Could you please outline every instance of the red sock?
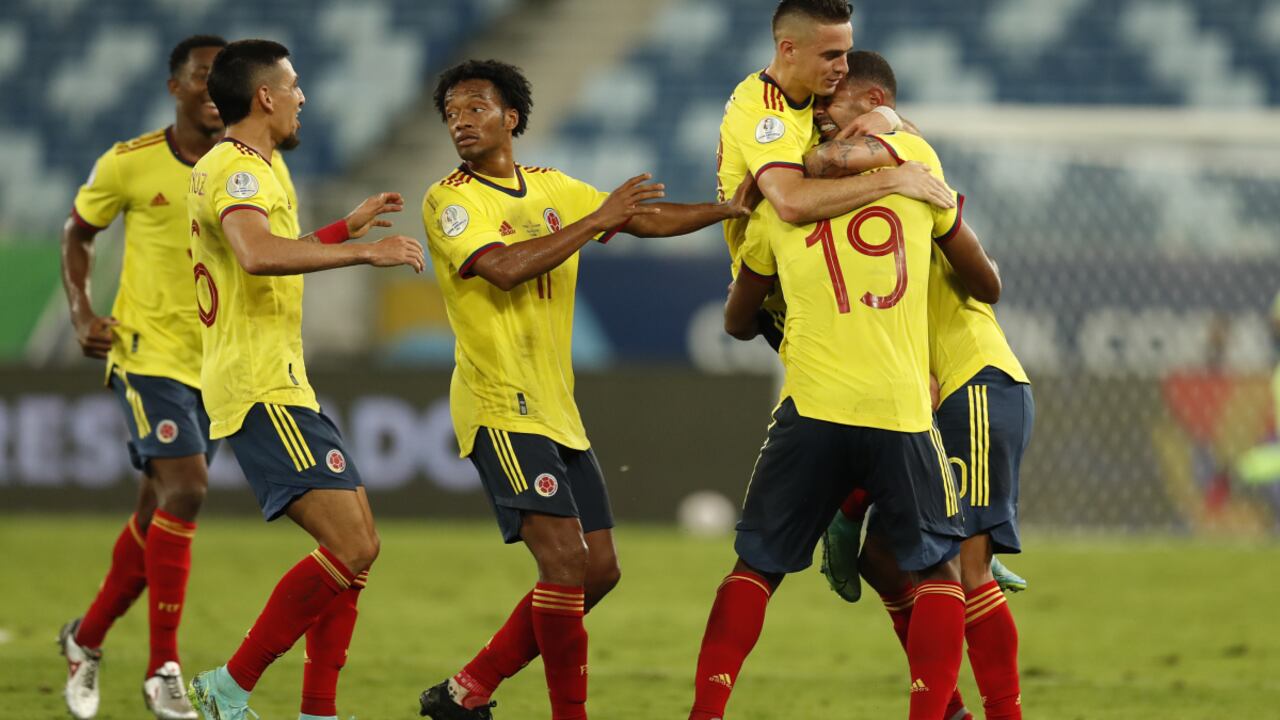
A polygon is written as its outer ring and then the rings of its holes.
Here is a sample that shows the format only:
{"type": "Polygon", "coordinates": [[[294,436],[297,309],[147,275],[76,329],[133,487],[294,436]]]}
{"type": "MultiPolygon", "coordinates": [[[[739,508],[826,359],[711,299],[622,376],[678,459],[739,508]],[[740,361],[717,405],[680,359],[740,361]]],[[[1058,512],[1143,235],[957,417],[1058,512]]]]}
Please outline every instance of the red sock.
{"type": "MultiPolygon", "coordinates": [[[[905,651],[906,650],[909,630],[915,599],[915,590],[914,586],[909,586],[896,596],[882,596],[882,600],[890,616],[895,633],[898,637],[905,651]]],[[[958,717],[968,720],[972,720],[973,716],[966,711],[962,716],[960,712],[965,709],[964,701],[957,687],[953,692],[943,717],[947,720],[953,720],[958,717]]]]}
{"type": "Polygon", "coordinates": [[[136,515],[131,515],[125,527],[115,541],[112,556],[112,563],[96,597],[83,617],[75,638],[76,643],[84,647],[96,649],[101,646],[107,632],[117,618],[124,614],[146,587],[147,582],[145,564],[146,533],[139,529],[136,515]]]}
{"type": "Polygon", "coordinates": [[[759,638],[763,626],[767,604],[772,592],[767,581],[757,574],[743,571],[730,574],[719,587],[711,610],[698,659],[695,681],[695,699],[689,720],[709,720],[723,717],[726,706],[742,665],[759,638]]]}
{"type": "Polygon", "coordinates": [[[177,631],[180,621],[190,569],[191,545],[195,532],[195,524],[183,521],[161,510],[156,510],[153,516],[146,546],[146,571],[149,596],[150,657],[146,673],[147,678],[167,661],[179,662],[177,631]]]}
{"type": "Polygon", "coordinates": [[[319,617],[334,597],[348,588],[356,578],[337,557],[324,548],[318,548],[289,570],[279,581],[262,612],[238,649],[227,663],[227,670],[239,686],[246,691],[252,691],[265,669],[276,659],[287,651],[319,617]]]}
{"type": "Polygon", "coordinates": [[[306,632],[306,653],[302,688],[301,713],[318,716],[337,716],[336,698],[339,675],[346,662],[351,639],[358,615],[357,605],[360,593],[367,581],[367,571],[356,576],[350,587],[332,599],[321,614],[306,632]]]}
{"type": "Polygon", "coordinates": [[[959,583],[939,581],[925,581],[918,586],[906,646],[911,675],[910,720],[936,720],[943,717],[955,690],[963,655],[964,637],[964,591],[959,583]]]}
{"type": "Polygon", "coordinates": [[[982,695],[986,720],[1022,720],[1019,675],[1017,664],[1018,636],[1015,623],[1004,596],[996,582],[992,581],[969,594],[966,603],[966,626],[965,633],[970,661],[977,684],[982,695]]]}
{"type": "Polygon", "coordinates": [[[860,487],[851,492],[844,502],[841,507],[841,511],[848,519],[860,522],[865,518],[867,510],[871,504],[868,492],[860,487]]]}
{"type": "Polygon", "coordinates": [[[584,608],[584,588],[580,586],[564,586],[538,582],[532,594],[531,603],[531,617],[539,651],[542,656],[552,709],[552,720],[586,720],[588,656],[588,636],[583,624],[584,608]]]}
{"type": "Polygon", "coordinates": [[[532,612],[533,594],[532,590],[517,605],[505,623],[486,645],[453,679],[472,693],[465,698],[463,705],[469,709],[487,704],[492,694],[504,680],[512,676],[539,655],[539,651],[532,612]]]}

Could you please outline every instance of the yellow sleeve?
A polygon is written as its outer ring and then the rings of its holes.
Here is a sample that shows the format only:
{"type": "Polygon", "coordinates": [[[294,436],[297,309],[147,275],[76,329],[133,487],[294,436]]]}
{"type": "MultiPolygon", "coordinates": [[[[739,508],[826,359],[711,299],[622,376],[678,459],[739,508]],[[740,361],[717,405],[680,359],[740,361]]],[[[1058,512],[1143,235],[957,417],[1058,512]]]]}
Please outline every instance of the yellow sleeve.
{"type": "Polygon", "coordinates": [[[744,242],[739,249],[738,258],[740,265],[739,278],[743,270],[762,279],[771,279],[777,275],[776,260],[769,239],[778,231],[772,228],[773,223],[768,216],[763,216],[748,223],[744,242]]]}
{"type": "Polygon", "coordinates": [[[117,155],[114,147],[99,157],[84,185],[79,188],[73,204],[74,216],[81,224],[97,229],[107,228],[119,213],[127,208],[128,198],[120,174],[117,155]]]}
{"type": "MultiPolygon", "coordinates": [[[[585,182],[564,174],[557,172],[561,180],[561,187],[558,194],[563,198],[563,207],[565,214],[562,227],[578,222],[592,213],[608,198],[609,193],[601,191],[585,182]]],[[[602,233],[595,239],[602,243],[607,243],[620,228],[602,233]]]]}
{"type": "Polygon", "coordinates": [[[260,176],[265,172],[272,172],[259,160],[245,155],[234,159],[209,177],[208,183],[211,205],[220,222],[230,213],[242,209],[256,210],[269,218],[270,212],[270,201],[262,191],[261,186],[265,178],[260,176]]]}
{"type": "MultiPolygon", "coordinates": [[[[897,132],[873,136],[884,144],[899,165],[909,161],[918,161],[929,165],[932,174],[945,181],[945,176],[940,160],[932,147],[922,138],[913,134],[901,132],[897,132]]],[[[961,224],[964,196],[954,192],[957,205],[953,208],[939,208],[932,206],[933,224],[932,237],[940,244],[946,243],[958,232],[961,224]]]]}
{"type": "MultiPolygon", "coordinates": [[[[778,167],[787,167],[804,171],[804,154],[808,148],[811,129],[800,126],[793,114],[785,113],[759,107],[755,108],[735,102],[729,108],[727,118],[728,126],[742,152],[748,169],[753,176],[758,177],[765,170],[778,167]]],[[[725,188],[725,193],[731,193],[733,189],[725,188]]]]}
{"type": "Polygon", "coordinates": [[[424,199],[423,218],[429,246],[439,254],[446,258],[452,267],[463,279],[473,277],[472,268],[477,259],[491,250],[504,245],[499,231],[500,223],[484,214],[477,205],[455,190],[437,185],[431,188],[424,199]]]}

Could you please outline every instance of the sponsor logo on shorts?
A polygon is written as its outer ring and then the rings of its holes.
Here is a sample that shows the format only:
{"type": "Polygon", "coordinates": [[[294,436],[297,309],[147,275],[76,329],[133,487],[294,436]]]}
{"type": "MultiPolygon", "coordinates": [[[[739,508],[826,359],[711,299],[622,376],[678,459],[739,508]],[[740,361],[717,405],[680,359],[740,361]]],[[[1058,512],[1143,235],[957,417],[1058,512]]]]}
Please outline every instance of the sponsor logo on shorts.
{"type": "Polygon", "coordinates": [[[158,423],[155,429],[155,433],[158,440],[162,443],[169,444],[175,441],[179,434],[179,427],[175,421],[168,419],[164,419],[158,423]]]}
{"type": "Polygon", "coordinates": [[[348,465],[342,452],[336,449],[331,449],[326,456],[326,465],[331,472],[338,473],[343,473],[348,465]]]}
{"type": "Polygon", "coordinates": [[[537,493],[544,497],[550,497],[556,494],[558,490],[558,481],[554,476],[548,473],[542,473],[535,479],[534,488],[537,493]]]}

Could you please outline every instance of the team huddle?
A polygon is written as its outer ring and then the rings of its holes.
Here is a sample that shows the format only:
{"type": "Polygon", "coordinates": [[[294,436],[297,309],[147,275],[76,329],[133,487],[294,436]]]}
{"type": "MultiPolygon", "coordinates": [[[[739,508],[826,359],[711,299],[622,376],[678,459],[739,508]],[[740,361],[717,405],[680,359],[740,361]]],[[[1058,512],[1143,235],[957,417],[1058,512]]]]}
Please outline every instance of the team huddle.
{"type": "MultiPolygon", "coordinates": [[[[743,664],[762,631],[767,603],[786,575],[808,568],[821,541],[824,574],[841,598],[856,602],[864,578],[882,598],[908,657],[911,720],[973,719],[955,686],[966,643],[987,719],[1021,718],[1016,629],[1001,588],[1021,586],[992,556],[1019,552],[1016,479],[1035,413],[1027,377],[1004,338],[990,305],[1000,297],[1000,274],[962,215],[965,199],[946,186],[939,158],[916,128],[896,114],[897,81],[884,57],[853,49],[850,6],[834,0],[781,0],[772,21],[776,55],[733,90],[720,131],[717,202],[666,203],[663,185],[640,173],[608,194],[556,170],[516,163],[512,143],[528,126],[533,91],[520,69],[498,61],[466,61],[441,73],[433,98],[462,164],[428,189],[421,208],[430,260],[457,341],[449,401],[460,454],[474,463],[506,543],[524,543],[537,565],[538,580],[472,660],[419,695],[421,715],[440,720],[487,720],[501,683],[541,656],[553,720],[587,719],[589,664],[585,616],[620,582],[608,488],[576,406],[570,347],[580,248],[615,236],[671,237],[723,222],[733,278],[725,308],[725,330],[743,341],[762,336],[779,352],[786,378],[746,494],[735,545],[737,563],[716,592],[696,666],[690,720],[721,720],[743,664]]],[[[284,45],[203,35],[185,39],[171,53],[169,88],[177,106],[174,125],[113,147],[98,159],[63,229],[64,282],[78,339],[86,355],[106,359],[106,381],[125,411],[132,462],[142,472],[138,503],[114,545],[109,573],[86,613],[64,626],[58,644],[69,665],[64,698],[73,717],[97,715],[102,647],[112,624],[146,591],[151,651],[143,682],[145,704],[157,718],[250,718],[249,697],[268,667],[306,636],[299,720],[337,720],[337,685],[380,543],[358,467],[308,381],[301,341],[302,274],[361,264],[426,269],[423,246],[404,234],[353,244],[404,207],[398,192],[375,193],[345,217],[304,235],[284,154],[298,145],[305,96],[284,45]],[[288,516],[318,544],[281,577],[247,635],[223,665],[184,681],[177,641],[198,515],[208,484],[208,462],[223,439],[231,446],[267,521],[288,516]],[[111,317],[92,313],[88,282],[94,236],[124,213],[126,256],[111,317]]]]}

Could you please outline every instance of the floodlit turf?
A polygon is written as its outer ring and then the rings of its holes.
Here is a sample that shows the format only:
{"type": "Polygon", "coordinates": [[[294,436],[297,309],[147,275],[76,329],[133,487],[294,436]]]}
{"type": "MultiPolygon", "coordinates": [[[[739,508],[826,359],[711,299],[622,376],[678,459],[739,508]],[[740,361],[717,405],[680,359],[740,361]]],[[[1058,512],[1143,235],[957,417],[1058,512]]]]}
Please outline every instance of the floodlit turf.
{"type": "MultiPolygon", "coordinates": [[[[1038,720],[1280,718],[1280,611],[1274,569],[1280,566],[1280,545],[1191,544],[1178,539],[1049,540],[1032,536],[1027,554],[1009,562],[1033,587],[1010,603],[1021,625],[1026,716],[1038,720]]],[[[457,669],[484,642],[534,580],[531,563],[521,547],[503,547],[491,524],[383,523],[383,552],[361,601],[361,616],[340,691],[340,711],[364,720],[416,717],[417,693],[457,669]]],[[[698,644],[714,590],[731,563],[731,540],[693,540],[664,528],[624,527],[617,533],[625,578],[615,594],[587,619],[591,637],[591,712],[606,720],[686,718],[698,644]]],[[[733,720],[906,717],[906,663],[878,602],[844,605],[812,570],[788,580],[772,604],[763,637],[743,672],[728,712],[733,720]]],[[[61,622],[83,611],[102,577],[120,518],[23,516],[0,518],[0,541],[6,572],[0,599],[0,718],[61,718],[64,668],[53,641],[61,622]]],[[[278,576],[312,547],[303,533],[284,522],[269,526],[250,520],[209,519],[200,526],[181,638],[187,675],[225,661],[252,622],[278,576]]],[[[107,637],[102,720],[144,717],[139,690],[146,658],[145,611],[137,605],[107,637]]],[[[301,672],[301,646],[266,673],[251,704],[266,720],[295,719],[301,672]]],[[[535,662],[498,693],[498,720],[533,720],[549,717],[540,663],[535,662]]],[[[973,709],[981,704],[966,667],[961,686],[973,709]]]]}

